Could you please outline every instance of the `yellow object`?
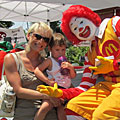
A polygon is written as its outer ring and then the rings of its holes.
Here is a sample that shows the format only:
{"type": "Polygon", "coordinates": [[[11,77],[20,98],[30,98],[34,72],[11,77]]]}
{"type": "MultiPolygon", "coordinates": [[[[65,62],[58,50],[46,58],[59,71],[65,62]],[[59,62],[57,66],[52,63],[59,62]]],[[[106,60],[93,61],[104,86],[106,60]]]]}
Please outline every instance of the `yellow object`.
{"type": "Polygon", "coordinates": [[[38,88],[36,90],[42,93],[44,93],[48,95],[50,94],[46,86],[44,85],[40,85],[36,87],[38,88]]]}
{"type": "Polygon", "coordinates": [[[109,119],[107,118],[111,118],[108,120],[115,120],[119,120],[120,116],[120,108],[119,110],[120,102],[120,88],[118,88],[118,86],[120,87],[120,83],[116,84],[111,82],[99,82],[99,83],[92,87],[88,90],[85,92],[84,92],[76,97],[70,100],[66,106],[66,108],[67,108],[73,111],[83,117],[84,117],[89,120],[98,120],[97,118],[99,118],[99,120],[107,120],[109,119]]]}
{"type": "Polygon", "coordinates": [[[38,85],[36,90],[39,91],[41,89],[46,89],[46,86],[44,85],[38,85]]]}
{"type": "Polygon", "coordinates": [[[100,65],[97,66],[93,66],[89,67],[89,69],[94,71],[93,75],[94,74],[104,74],[108,73],[112,71],[114,71],[113,62],[113,60],[107,59],[101,56],[97,56],[97,59],[100,61],[100,65]]]}
{"type": "Polygon", "coordinates": [[[102,55],[103,56],[110,56],[118,54],[117,51],[119,51],[119,47],[118,47],[120,43],[119,37],[117,36],[114,30],[113,23],[113,18],[109,20],[107,24],[107,26],[104,32],[104,34],[102,38],[103,39],[99,39],[98,37],[98,44],[100,52],[102,55]]]}
{"type": "Polygon", "coordinates": [[[54,85],[54,87],[50,86],[41,85],[37,86],[37,89],[35,89],[41,93],[44,93],[52,97],[57,97],[57,98],[62,96],[63,95],[63,91],[60,89],[58,89],[58,86],[56,82],[54,85]]]}

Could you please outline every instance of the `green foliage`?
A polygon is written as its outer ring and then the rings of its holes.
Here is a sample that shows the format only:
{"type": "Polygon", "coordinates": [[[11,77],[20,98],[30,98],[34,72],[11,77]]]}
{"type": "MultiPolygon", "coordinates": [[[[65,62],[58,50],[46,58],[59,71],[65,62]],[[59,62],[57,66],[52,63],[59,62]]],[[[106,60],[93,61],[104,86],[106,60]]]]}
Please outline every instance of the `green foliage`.
{"type": "Polygon", "coordinates": [[[54,32],[60,32],[61,34],[60,25],[60,21],[53,21],[55,22],[50,22],[50,27],[52,28],[54,32]]]}
{"type": "Polygon", "coordinates": [[[70,47],[66,49],[66,56],[69,62],[73,63],[77,63],[81,66],[83,66],[83,62],[80,62],[80,56],[84,56],[87,52],[89,48],[90,47],[80,47],[70,46],[70,47]]]}

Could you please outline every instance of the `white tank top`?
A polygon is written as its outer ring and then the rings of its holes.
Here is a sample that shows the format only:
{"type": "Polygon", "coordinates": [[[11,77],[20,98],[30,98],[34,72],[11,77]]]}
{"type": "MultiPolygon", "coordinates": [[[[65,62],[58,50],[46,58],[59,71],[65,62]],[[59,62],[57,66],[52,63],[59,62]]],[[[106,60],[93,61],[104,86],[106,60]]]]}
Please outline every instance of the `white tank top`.
{"type": "Polygon", "coordinates": [[[71,80],[70,76],[63,75],[62,76],[60,72],[60,68],[59,64],[54,58],[50,57],[49,58],[51,59],[52,63],[52,68],[49,72],[49,70],[46,71],[48,75],[48,77],[49,79],[54,78],[58,85],[65,88],[69,88],[71,85],[71,80]]]}

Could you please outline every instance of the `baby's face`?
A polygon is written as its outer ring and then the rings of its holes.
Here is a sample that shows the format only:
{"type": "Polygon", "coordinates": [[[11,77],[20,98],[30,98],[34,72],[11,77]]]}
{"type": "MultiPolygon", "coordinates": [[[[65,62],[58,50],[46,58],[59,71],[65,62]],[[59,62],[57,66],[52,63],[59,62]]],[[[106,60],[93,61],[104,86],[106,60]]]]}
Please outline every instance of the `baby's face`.
{"type": "Polygon", "coordinates": [[[51,50],[52,57],[57,60],[59,60],[57,59],[61,56],[65,56],[66,49],[66,45],[58,46],[60,45],[56,45],[52,47],[51,50]]]}

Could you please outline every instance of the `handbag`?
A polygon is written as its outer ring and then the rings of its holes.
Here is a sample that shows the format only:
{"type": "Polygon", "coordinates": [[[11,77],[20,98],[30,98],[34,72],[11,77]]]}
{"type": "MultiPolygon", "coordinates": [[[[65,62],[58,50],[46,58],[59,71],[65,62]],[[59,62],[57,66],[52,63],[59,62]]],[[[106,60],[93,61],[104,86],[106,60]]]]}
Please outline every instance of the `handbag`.
{"type": "MultiPolygon", "coordinates": [[[[14,111],[16,99],[16,96],[13,90],[13,86],[12,88],[7,80],[6,76],[4,74],[3,76],[4,70],[4,65],[3,63],[2,74],[2,78],[0,82],[0,117],[14,117],[14,111]]],[[[18,71],[18,69],[19,65],[18,67],[17,56],[16,57],[15,53],[10,53],[14,56],[15,62],[16,60],[17,69],[18,71]]]]}

